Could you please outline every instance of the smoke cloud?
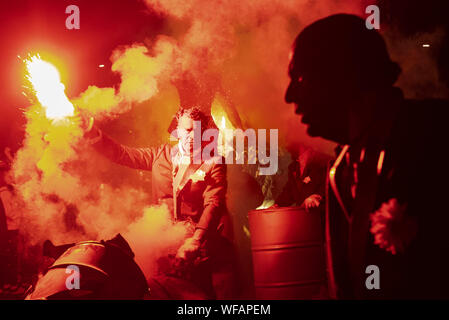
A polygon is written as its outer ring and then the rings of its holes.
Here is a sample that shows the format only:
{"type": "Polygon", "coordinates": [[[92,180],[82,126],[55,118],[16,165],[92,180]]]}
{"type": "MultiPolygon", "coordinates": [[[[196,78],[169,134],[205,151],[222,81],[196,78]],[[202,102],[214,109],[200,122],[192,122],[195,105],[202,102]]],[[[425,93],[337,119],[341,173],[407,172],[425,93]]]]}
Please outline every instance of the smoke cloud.
{"type": "MultiPolygon", "coordinates": [[[[296,127],[294,136],[288,134],[288,130],[280,130],[280,140],[284,143],[294,140],[312,145],[326,153],[332,152],[334,144],[308,137],[298,118],[282,100],[288,82],[287,69],[290,46],[298,32],[306,25],[317,19],[331,14],[345,12],[363,16],[367,1],[350,2],[346,1],[268,0],[246,1],[231,0],[218,4],[209,1],[145,0],[147,6],[165,17],[165,33],[143,43],[136,43],[118,48],[111,54],[112,71],[119,73],[122,81],[117,89],[90,87],[75,101],[80,108],[96,116],[99,120],[130,111],[137,104],[144,104],[151,113],[159,107],[149,101],[162,91],[176,86],[180,99],[174,102],[187,107],[197,105],[209,110],[213,101],[223,95],[226,103],[223,107],[234,126],[257,128],[271,128],[296,127]],[[267,117],[266,114],[276,114],[276,117],[267,117]]],[[[160,126],[155,134],[162,136],[167,127],[160,126]]]]}
{"type": "Polygon", "coordinates": [[[194,228],[187,222],[180,222],[173,224],[171,220],[171,214],[165,205],[163,206],[157,206],[146,208],[142,217],[130,225],[125,233],[123,234],[129,243],[135,254],[135,259],[147,278],[147,279],[158,273],[157,264],[157,260],[161,257],[166,257],[170,254],[176,254],[177,249],[180,247],[187,235],[191,233],[194,228]]]}
{"type": "Polygon", "coordinates": [[[193,230],[188,223],[174,223],[167,208],[163,206],[150,206],[151,202],[146,189],[105,178],[103,174],[115,172],[111,166],[106,165],[104,170],[99,169],[108,161],[93,152],[82,138],[82,132],[76,119],[67,119],[57,122],[50,121],[43,115],[41,107],[37,105],[31,107],[26,113],[28,119],[26,136],[23,148],[19,150],[13,163],[12,180],[15,187],[13,201],[17,204],[16,209],[21,210],[19,228],[30,248],[48,239],[58,244],[62,244],[87,240],[109,239],[121,232],[128,241],[136,256],[136,260],[148,278],[157,272],[156,260],[160,257],[176,251],[183,241],[193,230]]]}

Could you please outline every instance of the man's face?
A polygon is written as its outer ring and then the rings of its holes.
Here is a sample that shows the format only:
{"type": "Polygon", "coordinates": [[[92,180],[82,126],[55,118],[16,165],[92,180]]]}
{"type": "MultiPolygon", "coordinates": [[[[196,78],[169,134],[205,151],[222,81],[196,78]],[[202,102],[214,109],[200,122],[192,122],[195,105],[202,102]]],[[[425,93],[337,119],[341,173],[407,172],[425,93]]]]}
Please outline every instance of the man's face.
{"type": "Polygon", "coordinates": [[[199,130],[195,130],[197,125],[199,121],[195,121],[187,115],[184,115],[179,118],[178,123],[178,136],[181,142],[182,147],[186,153],[187,152],[193,155],[194,139],[194,132],[198,132],[199,130]]]}
{"type": "Polygon", "coordinates": [[[318,62],[312,61],[308,64],[303,62],[301,65],[307,65],[307,70],[302,70],[293,54],[289,66],[289,74],[290,82],[285,94],[285,102],[295,104],[295,113],[302,116],[301,122],[308,126],[307,131],[310,136],[320,136],[327,139],[340,142],[345,139],[347,128],[347,107],[345,101],[347,100],[348,92],[342,85],[344,74],[341,81],[337,81],[335,75],[328,74],[325,70],[320,70],[319,64],[315,69],[310,65],[318,62]]]}

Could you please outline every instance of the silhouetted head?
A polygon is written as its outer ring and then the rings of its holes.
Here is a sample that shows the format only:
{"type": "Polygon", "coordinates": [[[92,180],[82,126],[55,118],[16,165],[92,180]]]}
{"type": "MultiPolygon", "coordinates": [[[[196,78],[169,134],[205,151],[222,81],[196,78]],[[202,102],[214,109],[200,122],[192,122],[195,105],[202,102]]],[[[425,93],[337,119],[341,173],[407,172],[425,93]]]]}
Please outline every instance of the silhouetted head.
{"type": "Polygon", "coordinates": [[[384,40],[377,31],[367,29],[364,20],[356,16],[344,14],[337,14],[318,21],[305,28],[297,37],[294,43],[289,68],[289,76],[291,80],[285,96],[286,103],[295,103],[297,114],[303,115],[302,122],[308,125],[308,133],[312,136],[321,136],[328,139],[343,143],[348,142],[350,127],[350,117],[356,117],[360,123],[372,116],[372,105],[366,104],[367,98],[391,89],[400,72],[398,65],[390,60],[384,40]]]}

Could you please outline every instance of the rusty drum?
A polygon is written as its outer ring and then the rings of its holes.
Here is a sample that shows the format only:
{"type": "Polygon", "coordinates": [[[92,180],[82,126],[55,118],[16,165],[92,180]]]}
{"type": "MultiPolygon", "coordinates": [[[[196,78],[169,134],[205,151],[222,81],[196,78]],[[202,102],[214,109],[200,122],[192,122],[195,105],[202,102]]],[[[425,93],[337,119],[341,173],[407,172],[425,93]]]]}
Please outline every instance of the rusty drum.
{"type": "Polygon", "coordinates": [[[319,212],[308,212],[300,207],[279,207],[260,210],[253,210],[249,212],[249,223],[251,238],[254,276],[256,295],[256,299],[326,299],[325,263],[323,234],[321,217],[319,212]]]}

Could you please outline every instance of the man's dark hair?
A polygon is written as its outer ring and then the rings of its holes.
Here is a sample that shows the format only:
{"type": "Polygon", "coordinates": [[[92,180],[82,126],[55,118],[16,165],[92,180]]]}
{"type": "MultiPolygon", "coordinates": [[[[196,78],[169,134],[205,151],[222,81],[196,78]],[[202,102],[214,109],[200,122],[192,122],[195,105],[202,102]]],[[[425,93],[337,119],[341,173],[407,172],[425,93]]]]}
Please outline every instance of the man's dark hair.
{"type": "Polygon", "coordinates": [[[180,118],[185,115],[195,121],[199,121],[201,122],[201,126],[203,129],[214,128],[216,127],[213,120],[211,116],[205,113],[198,108],[197,107],[194,107],[190,108],[180,108],[176,114],[175,117],[178,122],[180,118]]]}

